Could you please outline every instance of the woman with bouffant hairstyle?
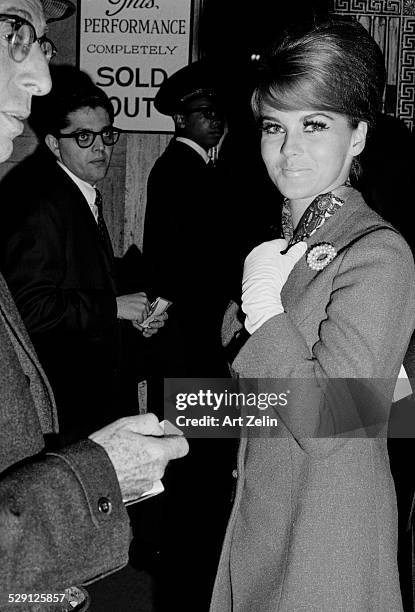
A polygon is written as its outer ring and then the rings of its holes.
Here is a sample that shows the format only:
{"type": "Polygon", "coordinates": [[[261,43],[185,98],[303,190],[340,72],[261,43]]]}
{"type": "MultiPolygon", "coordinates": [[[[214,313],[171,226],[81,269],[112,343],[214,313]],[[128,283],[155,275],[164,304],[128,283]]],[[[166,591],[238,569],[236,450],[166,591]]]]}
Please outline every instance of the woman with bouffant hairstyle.
{"type": "MultiPolygon", "coordinates": [[[[379,47],[358,22],[349,20],[333,21],[315,25],[315,30],[306,32],[296,38],[294,33],[285,33],[279,43],[270,53],[262,64],[261,79],[252,97],[252,108],[255,118],[259,117],[264,103],[283,110],[307,108],[316,108],[343,114],[347,117],[351,128],[356,128],[361,120],[366,122],[369,136],[375,124],[376,116],[381,109],[383,92],[386,78],[384,59],[379,47]]],[[[358,159],[354,158],[352,165],[352,172],[359,169],[358,159]]]]}
{"type": "Polygon", "coordinates": [[[411,252],[400,234],[367,206],[350,182],[382,101],[385,73],[381,51],[365,29],[357,21],[334,17],[287,30],[265,56],[251,104],[261,132],[261,153],[270,178],[284,197],[282,216],[283,237],[258,245],[245,259],[240,310],[234,303],[225,314],[223,333],[225,345],[241,343],[242,321],[247,339],[231,364],[238,378],[258,379],[258,389],[275,393],[289,389],[288,404],[270,407],[279,424],[241,438],[238,462],[238,485],[223,548],[211,604],[211,612],[400,612],[402,607],[396,558],[397,538],[396,499],[389,466],[385,433],[389,410],[402,362],[415,322],[415,272],[411,252]]]}

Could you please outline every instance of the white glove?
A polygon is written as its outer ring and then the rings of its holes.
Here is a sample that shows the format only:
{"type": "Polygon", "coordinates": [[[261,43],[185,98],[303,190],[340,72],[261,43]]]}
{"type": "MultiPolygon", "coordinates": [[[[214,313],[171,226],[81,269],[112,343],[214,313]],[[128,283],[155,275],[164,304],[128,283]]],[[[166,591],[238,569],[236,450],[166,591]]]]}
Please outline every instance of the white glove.
{"type": "Polygon", "coordinates": [[[283,255],[280,252],[287,248],[288,242],[284,239],[276,239],[261,244],[253,249],[245,260],[244,266],[242,288],[242,310],[246,314],[245,327],[250,334],[254,333],[260,326],[273,316],[284,312],[281,300],[281,291],[288,277],[295,265],[306,252],[307,246],[304,241],[291,246],[287,254],[283,255]]]}

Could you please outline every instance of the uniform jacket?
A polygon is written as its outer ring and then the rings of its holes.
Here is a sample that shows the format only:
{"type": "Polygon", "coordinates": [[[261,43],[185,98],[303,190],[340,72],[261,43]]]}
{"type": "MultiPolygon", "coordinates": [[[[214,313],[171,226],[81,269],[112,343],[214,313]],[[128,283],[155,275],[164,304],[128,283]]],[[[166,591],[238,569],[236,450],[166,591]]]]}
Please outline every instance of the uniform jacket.
{"type": "MultiPolygon", "coordinates": [[[[211,605],[211,612],[296,612],[302,610],[313,612],[399,612],[402,607],[396,563],[397,531],[396,501],[384,436],[371,437],[366,426],[355,438],[343,431],[343,436],[314,438],[304,435],[303,424],[319,420],[328,400],[324,396],[317,411],[310,398],[295,394],[298,379],[307,380],[313,393],[323,382],[337,378],[362,379],[370,397],[377,392],[384,403],[390,404],[396,380],[415,321],[415,280],[413,260],[409,248],[399,234],[367,207],[358,192],[346,187],[340,196],[346,204],[308,240],[309,246],[328,241],[338,251],[335,259],[321,271],[311,270],[304,257],[296,264],[282,290],[284,313],[270,319],[247,340],[231,366],[240,377],[262,378],[275,379],[289,379],[294,392],[285,412],[278,411],[280,419],[276,437],[244,438],[241,442],[238,463],[238,484],[234,506],[224,543],[211,605]]],[[[225,321],[227,340],[242,325],[235,318],[225,321]]]]}
{"type": "Polygon", "coordinates": [[[120,416],[117,412],[121,354],[121,327],[117,319],[115,264],[109,236],[105,249],[101,244],[97,225],[86,200],[76,185],[57,164],[55,159],[37,152],[11,172],[2,183],[0,192],[3,204],[0,255],[0,265],[56,396],[61,431],[68,441],[79,439],[120,416]],[[13,206],[6,204],[13,201],[13,206]]]}
{"type": "MultiPolygon", "coordinates": [[[[57,430],[56,411],[51,390],[4,280],[0,275],[0,559],[0,610],[8,610],[8,593],[57,593],[72,585],[84,583],[112,572],[126,564],[129,539],[129,522],[122,500],[115,472],[105,451],[92,441],[86,440],[57,451],[45,453],[43,434],[51,434],[57,430]],[[103,497],[111,502],[111,511],[107,513],[100,511],[103,497]]],[[[14,609],[17,604],[11,604],[9,609],[14,609]]]]}
{"type": "Polygon", "coordinates": [[[223,361],[219,338],[221,321],[226,304],[229,276],[226,272],[226,241],[225,212],[221,206],[221,196],[218,173],[214,168],[210,168],[199,154],[186,144],[173,139],[163,154],[156,162],[150,174],[147,187],[147,203],[144,234],[144,255],[148,272],[149,284],[154,294],[163,296],[173,302],[170,312],[169,324],[170,330],[160,341],[165,341],[162,351],[171,350],[175,369],[169,372],[174,376],[219,376],[223,369],[215,369],[215,364],[223,361]],[[184,360],[181,369],[177,370],[180,350],[184,360]],[[171,339],[166,335],[172,333],[171,339]]]}
{"type": "MultiPolygon", "coordinates": [[[[155,293],[173,301],[166,326],[155,340],[158,348],[158,369],[160,376],[183,377],[207,377],[230,376],[220,339],[220,328],[225,308],[230,275],[225,271],[228,259],[223,253],[226,246],[225,213],[220,203],[221,195],[217,180],[217,169],[209,167],[198,153],[186,144],[173,139],[152,169],[148,181],[143,253],[149,275],[149,284],[155,293]]],[[[231,475],[235,454],[230,440],[195,440],[189,440],[190,452],[181,465],[173,465],[167,476],[166,487],[168,494],[163,525],[168,570],[165,606],[186,610],[191,610],[208,606],[223,535],[228,515],[233,482],[231,475]],[[176,586],[187,575],[188,586],[184,587],[185,593],[178,592],[176,586]],[[203,573],[197,562],[203,558],[203,573]]],[[[150,381],[150,396],[153,388],[154,397],[163,389],[163,381],[150,381]]],[[[162,395],[157,405],[164,405],[162,395]]]]}

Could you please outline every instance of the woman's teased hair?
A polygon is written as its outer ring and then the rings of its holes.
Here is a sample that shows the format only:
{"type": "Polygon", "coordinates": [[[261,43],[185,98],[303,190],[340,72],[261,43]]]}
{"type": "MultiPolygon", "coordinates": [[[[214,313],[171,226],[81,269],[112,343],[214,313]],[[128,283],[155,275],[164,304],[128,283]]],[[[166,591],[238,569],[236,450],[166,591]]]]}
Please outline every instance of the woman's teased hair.
{"type": "Polygon", "coordinates": [[[348,18],[338,18],[334,16],[295,28],[287,29],[265,55],[259,73],[259,82],[252,96],[252,107],[254,114],[258,119],[264,104],[283,111],[309,109],[332,111],[347,116],[352,127],[357,127],[359,121],[367,122],[369,129],[373,127],[376,115],[381,109],[386,74],[383,57],[380,48],[361,24],[348,18]]]}

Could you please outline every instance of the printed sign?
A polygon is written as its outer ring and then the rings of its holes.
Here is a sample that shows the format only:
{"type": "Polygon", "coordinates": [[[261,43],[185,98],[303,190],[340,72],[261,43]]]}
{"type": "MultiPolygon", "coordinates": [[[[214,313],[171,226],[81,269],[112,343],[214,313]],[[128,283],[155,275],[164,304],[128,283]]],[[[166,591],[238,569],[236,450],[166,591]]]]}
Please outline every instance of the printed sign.
{"type": "Polygon", "coordinates": [[[117,127],[130,131],[151,132],[173,131],[172,119],[155,111],[154,98],[162,82],[176,71],[189,63],[191,30],[192,26],[192,0],[81,0],[79,14],[79,67],[90,75],[94,82],[108,94],[114,106],[117,127]]]}

